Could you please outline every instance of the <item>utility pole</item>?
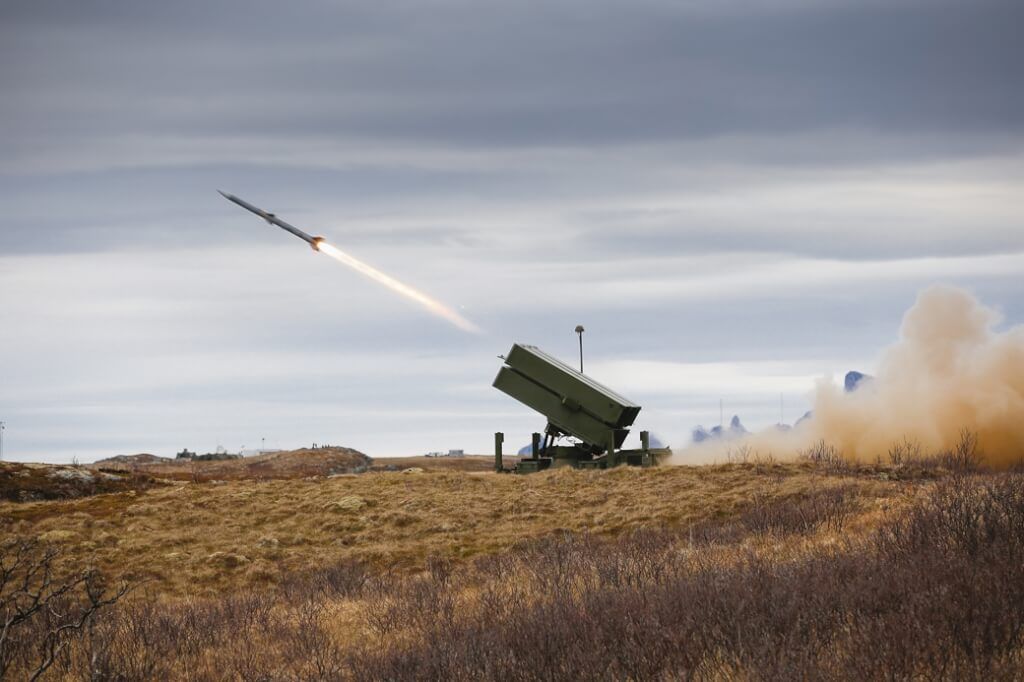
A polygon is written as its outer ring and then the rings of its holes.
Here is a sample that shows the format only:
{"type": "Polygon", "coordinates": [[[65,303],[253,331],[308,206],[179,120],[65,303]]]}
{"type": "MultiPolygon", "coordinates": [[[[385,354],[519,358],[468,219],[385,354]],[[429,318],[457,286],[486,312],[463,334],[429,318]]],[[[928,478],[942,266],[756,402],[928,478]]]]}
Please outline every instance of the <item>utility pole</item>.
{"type": "Polygon", "coordinates": [[[0,421],[0,461],[3,461],[3,433],[5,429],[5,423],[2,421],[0,421]]]}
{"type": "Polygon", "coordinates": [[[577,325],[575,328],[575,333],[577,333],[579,337],[579,343],[580,365],[580,373],[583,374],[583,348],[582,335],[585,330],[582,325],[577,325]]]}

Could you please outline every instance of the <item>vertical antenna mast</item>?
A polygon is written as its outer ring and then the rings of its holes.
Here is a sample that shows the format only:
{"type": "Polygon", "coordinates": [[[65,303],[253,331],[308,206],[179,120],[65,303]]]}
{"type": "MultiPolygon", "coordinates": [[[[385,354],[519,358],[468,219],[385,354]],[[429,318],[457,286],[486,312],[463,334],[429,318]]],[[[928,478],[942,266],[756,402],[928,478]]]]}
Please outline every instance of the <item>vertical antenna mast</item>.
{"type": "Polygon", "coordinates": [[[580,372],[582,375],[584,371],[583,356],[583,347],[582,336],[585,330],[582,325],[577,325],[574,331],[578,334],[579,338],[579,346],[580,368],[580,372]]]}

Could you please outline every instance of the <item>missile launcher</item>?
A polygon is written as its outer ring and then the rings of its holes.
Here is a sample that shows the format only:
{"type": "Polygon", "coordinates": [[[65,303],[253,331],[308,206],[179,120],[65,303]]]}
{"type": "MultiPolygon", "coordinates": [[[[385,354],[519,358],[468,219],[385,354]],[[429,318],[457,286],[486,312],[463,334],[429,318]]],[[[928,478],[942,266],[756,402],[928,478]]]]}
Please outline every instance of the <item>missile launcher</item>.
{"type": "MultiPolygon", "coordinates": [[[[522,473],[541,470],[554,466],[572,466],[576,468],[605,468],[622,464],[649,466],[657,463],[657,458],[666,453],[650,450],[647,431],[641,432],[641,450],[621,450],[623,443],[640,411],[641,407],[556,358],[533,346],[514,344],[507,355],[503,356],[504,364],[494,381],[493,386],[544,416],[547,421],[542,441],[539,433],[533,434],[532,453],[517,464],[515,471],[522,473]],[[569,444],[555,444],[564,439],[569,439],[569,444]]],[[[501,448],[503,433],[495,436],[496,452],[496,469],[501,471],[501,448]]]]}

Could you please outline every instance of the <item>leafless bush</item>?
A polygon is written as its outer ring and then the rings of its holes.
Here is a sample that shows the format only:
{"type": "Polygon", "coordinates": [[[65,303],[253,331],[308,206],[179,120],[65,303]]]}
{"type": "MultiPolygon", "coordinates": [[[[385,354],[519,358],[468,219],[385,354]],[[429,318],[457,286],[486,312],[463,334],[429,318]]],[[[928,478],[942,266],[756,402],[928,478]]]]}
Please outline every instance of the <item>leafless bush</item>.
{"type": "Polygon", "coordinates": [[[737,463],[744,464],[748,462],[752,455],[752,448],[747,444],[741,444],[734,447],[730,447],[727,453],[727,461],[731,463],[737,463]]]}
{"type": "Polygon", "coordinates": [[[101,612],[114,604],[126,594],[129,588],[126,584],[113,588],[107,585],[102,575],[92,569],[85,569],[65,577],[58,577],[54,564],[59,554],[56,549],[42,546],[36,541],[29,539],[13,539],[0,544],[0,679],[14,669],[27,679],[36,680],[60,660],[65,658],[70,644],[80,638],[101,612]]]}
{"type": "MultiPolygon", "coordinates": [[[[664,535],[645,547],[627,539],[602,543],[562,535],[522,549],[518,560],[540,568],[514,573],[528,584],[531,598],[511,601],[497,586],[487,593],[486,608],[469,609],[443,627],[429,628],[417,639],[394,649],[363,652],[348,670],[356,679],[499,678],[528,679],[636,679],[719,676],[764,679],[983,679],[1016,677],[1024,625],[1024,477],[994,479],[957,479],[941,484],[911,516],[862,543],[785,561],[752,554],[732,564],[700,561],[685,570],[654,570],[638,582],[622,579],[629,556],[644,552],[667,556],[664,535]],[[594,582],[566,580],[564,572],[595,571],[594,582]],[[556,571],[552,580],[533,579],[549,570],[556,571]],[[566,591],[565,584],[585,587],[566,591]]],[[[807,527],[810,511],[758,516],[766,527],[807,527]]],[[[841,489],[832,500],[843,500],[841,489]]]]}
{"type": "MultiPolygon", "coordinates": [[[[961,432],[955,445],[948,449],[932,453],[924,453],[920,441],[906,437],[890,446],[887,453],[888,463],[899,477],[916,476],[934,478],[946,471],[958,474],[976,473],[983,470],[984,458],[980,448],[977,433],[965,428],[961,432]]],[[[860,465],[845,458],[839,449],[823,440],[819,440],[808,448],[798,453],[799,458],[819,466],[831,473],[842,474],[853,474],[876,471],[884,465],[881,455],[876,457],[874,467],[860,465]]]]}
{"type": "Polygon", "coordinates": [[[840,532],[845,521],[852,511],[854,491],[851,487],[835,487],[816,491],[809,495],[798,499],[768,500],[757,498],[741,515],[741,521],[754,532],[763,533],[809,533],[822,526],[833,532],[840,532]]]}
{"type": "Polygon", "coordinates": [[[295,619],[288,627],[278,628],[289,652],[290,668],[290,677],[297,680],[324,680],[335,679],[340,675],[343,665],[341,647],[323,626],[323,604],[319,602],[308,602],[300,608],[295,619]]]}
{"type": "Polygon", "coordinates": [[[944,471],[956,474],[967,474],[982,471],[984,458],[979,446],[978,433],[966,428],[961,430],[958,440],[951,448],[932,453],[924,453],[921,445],[918,441],[906,438],[892,445],[888,451],[889,460],[893,467],[905,470],[915,470],[920,473],[929,472],[936,474],[944,471]]]}
{"type": "Polygon", "coordinates": [[[889,448],[888,455],[890,464],[895,467],[918,465],[922,464],[922,448],[919,441],[904,437],[902,440],[895,443],[889,448]]]}
{"type": "Polygon", "coordinates": [[[949,450],[939,454],[939,458],[947,469],[958,473],[971,473],[979,471],[982,467],[983,456],[979,448],[978,434],[966,428],[961,430],[958,442],[949,450]]]}
{"type": "Polygon", "coordinates": [[[797,453],[798,459],[802,459],[822,468],[831,473],[838,474],[850,474],[857,473],[859,469],[856,463],[845,458],[839,448],[822,439],[816,442],[809,447],[797,453]]]}
{"type": "Polygon", "coordinates": [[[338,598],[354,598],[362,595],[370,586],[372,579],[371,573],[363,562],[352,559],[342,559],[311,571],[290,575],[280,582],[279,589],[289,603],[296,604],[305,601],[338,598]]]}
{"type": "Polygon", "coordinates": [[[736,517],[682,528],[645,529],[612,537],[560,532],[460,566],[432,558],[418,574],[391,576],[348,561],[300,576],[272,591],[164,604],[142,598],[115,605],[93,621],[87,636],[56,664],[67,677],[127,680],[184,677],[199,679],[515,679],[976,679],[1019,679],[1024,647],[1024,474],[953,476],[939,480],[908,513],[872,534],[777,557],[744,540],[758,535],[840,530],[857,503],[853,486],[830,487],[799,497],[757,501],[736,517]],[[354,605],[363,616],[358,637],[340,634],[337,620],[354,605]]]}

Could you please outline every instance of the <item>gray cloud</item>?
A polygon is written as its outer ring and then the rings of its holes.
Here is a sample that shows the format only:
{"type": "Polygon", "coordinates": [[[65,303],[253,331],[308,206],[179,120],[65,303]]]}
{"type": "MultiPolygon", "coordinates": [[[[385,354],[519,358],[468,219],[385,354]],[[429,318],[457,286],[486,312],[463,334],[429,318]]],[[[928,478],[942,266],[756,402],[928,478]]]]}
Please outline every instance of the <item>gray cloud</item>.
{"type": "MultiPolygon", "coordinates": [[[[95,456],[140,449],[161,451],[267,442],[284,445],[330,439],[388,455],[454,447],[484,448],[495,429],[524,434],[539,427],[534,417],[489,389],[498,354],[518,339],[572,357],[576,322],[584,322],[594,368],[728,363],[734,381],[770,361],[790,388],[808,373],[867,369],[920,287],[940,279],[970,287],[1014,322],[1024,319],[1019,273],[1012,272],[1024,248],[1018,200],[1024,183],[1024,100],[1016,72],[1024,59],[1019,2],[786,2],[310,3],[293,6],[262,2],[5,2],[0,14],[0,418],[8,422],[8,446],[27,457],[95,456]],[[455,306],[488,333],[467,337],[224,202],[217,187],[238,194],[455,306]]],[[[693,421],[712,422],[718,403],[707,387],[649,388],[641,375],[630,380],[654,430],[678,434],[693,421]]],[[[777,395],[733,395],[753,424],[774,419],[777,395]]]]}
{"type": "Polygon", "coordinates": [[[598,144],[711,136],[741,131],[779,134],[816,128],[849,127],[906,132],[932,131],[970,133],[1020,130],[1024,93],[1010,85],[1024,53],[1015,29],[1024,17],[1019,3],[837,4],[771,7],[603,3],[479,5],[475,3],[404,4],[381,9],[315,5],[297,13],[274,3],[175,4],[174,10],[130,3],[92,5],[86,13],[73,4],[34,3],[7,10],[2,50],[9,67],[3,78],[6,92],[17,92],[0,110],[21,135],[43,136],[71,129],[96,134],[116,132],[246,134],[316,134],[430,140],[447,144],[598,144]]]}

